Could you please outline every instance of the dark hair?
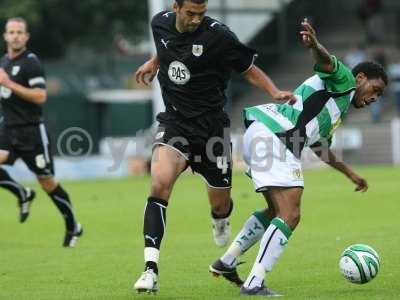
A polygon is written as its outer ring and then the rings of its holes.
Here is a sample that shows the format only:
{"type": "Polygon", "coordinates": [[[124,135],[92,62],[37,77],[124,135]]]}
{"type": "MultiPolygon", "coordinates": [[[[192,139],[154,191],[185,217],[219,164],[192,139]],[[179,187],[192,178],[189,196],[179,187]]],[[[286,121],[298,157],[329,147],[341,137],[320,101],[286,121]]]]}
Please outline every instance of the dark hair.
{"type": "Polygon", "coordinates": [[[197,4],[203,4],[209,1],[207,0],[175,0],[179,7],[182,7],[184,2],[187,1],[197,4]]]}
{"type": "Polygon", "coordinates": [[[386,72],[382,66],[378,63],[370,61],[365,61],[367,62],[362,62],[356,65],[352,70],[353,75],[356,76],[361,72],[365,74],[368,79],[382,79],[386,86],[388,83],[388,77],[386,72]]]}

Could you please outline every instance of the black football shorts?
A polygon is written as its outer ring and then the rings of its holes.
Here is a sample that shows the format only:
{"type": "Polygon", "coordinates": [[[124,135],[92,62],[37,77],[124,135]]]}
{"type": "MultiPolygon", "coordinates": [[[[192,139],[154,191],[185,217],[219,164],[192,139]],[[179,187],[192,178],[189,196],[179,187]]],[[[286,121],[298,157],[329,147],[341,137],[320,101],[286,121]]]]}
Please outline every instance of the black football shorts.
{"type": "Polygon", "coordinates": [[[194,118],[184,118],[177,113],[173,112],[163,112],[158,115],[157,119],[160,123],[155,139],[154,145],[163,145],[171,147],[182,154],[186,159],[193,172],[200,174],[206,181],[210,187],[219,188],[227,188],[231,187],[232,179],[232,161],[231,157],[230,124],[229,118],[225,112],[210,112],[194,118]]]}
{"type": "Polygon", "coordinates": [[[18,158],[21,158],[32,172],[36,174],[37,177],[50,177],[54,176],[53,158],[50,149],[50,142],[47,130],[44,124],[40,123],[41,124],[8,127],[0,126],[0,150],[4,150],[9,152],[8,160],[3,164],[13,165],[18,158]]]}

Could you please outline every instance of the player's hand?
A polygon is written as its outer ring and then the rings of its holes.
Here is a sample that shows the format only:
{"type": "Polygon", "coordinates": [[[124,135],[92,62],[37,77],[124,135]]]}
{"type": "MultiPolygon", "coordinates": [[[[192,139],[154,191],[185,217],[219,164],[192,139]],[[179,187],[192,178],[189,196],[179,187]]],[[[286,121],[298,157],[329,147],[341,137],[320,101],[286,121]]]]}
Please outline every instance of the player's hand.
{"type": "Polygon", "coordinates": [[[8,87],[10,82],[9,76],[8,75],[3,68],[0,68],[0,85],[5,86],[3,87],[8,87]]]}
{"type": "Polygon", "coordinates": [[[159,66],[158,59],[156,58],[152,58],[145,63],[140,67],[138,69],[135,74],[136,82],[140,84],[143,83],[141,84],[149,85],[153,80],[157,73],[159,66]]]}
{"type": "Polygon", "coordinates": [[[356,185],[355,191],[358,192],[358,191],[365,192],[368,190],[368,185],[367,181],[363,178],[357,175],[358,174],[353,174],[350,176],[350,180],[356,185]]]}
{"type": "Polygon", "coordinates": [[[303,29],[300,33],[302,37],[302,40],[304,44],[307,48],[313,48],[317,47],[318,43],[318,41],[316,37],[316,33],[315,31],[308,21],[306,17],[302,22],[301,24],[303,28],[303,29]]]}
{"type": "Polygon", "coordinates": [[[292,92],[288,91],[282,91],[278,90],[273,96],[273,99],[277,101],[281,101],[284,102],[289,101],[288,103],[291,105],[295,104],[297,100],[295,96],[294,96],[292,92]]]}

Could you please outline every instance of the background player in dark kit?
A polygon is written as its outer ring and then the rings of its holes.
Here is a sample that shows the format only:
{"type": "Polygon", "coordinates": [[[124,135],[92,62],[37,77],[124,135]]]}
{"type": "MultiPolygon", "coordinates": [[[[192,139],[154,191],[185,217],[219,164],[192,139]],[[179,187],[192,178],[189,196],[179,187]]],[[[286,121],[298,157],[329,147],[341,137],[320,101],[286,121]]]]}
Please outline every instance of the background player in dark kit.
{"type": "MultiPolygon", "coordinates": [[[[0,60],[0,96],[4,118],[0,128],[0,164],[12,165],[17,158],[21,158],[32,172],[37,176],[38,181],[57,207],[65,220],[66,231],[63,244],[66,247],[73,247],[83,231],[74,214],[68,194],[54,178],[53,158],[50,149],[50,142],[45,124],[44,125],[41,105],[47,101],[46,83],[43,69],[39,60],[35,54],[28,50],[26,46],[29,39],[29,35],[26,21],[21,18],[10,18],[7,22],[5,27],[4,38],[7,45],[7,54],[0,60]]],[[[18,198],[20,210],[20,223],[24,222],[29,215],[30,206],[35,196],[35,192],[13,180],[4,168],[0,168],[0,186],[8,190],[18,198]]]]}

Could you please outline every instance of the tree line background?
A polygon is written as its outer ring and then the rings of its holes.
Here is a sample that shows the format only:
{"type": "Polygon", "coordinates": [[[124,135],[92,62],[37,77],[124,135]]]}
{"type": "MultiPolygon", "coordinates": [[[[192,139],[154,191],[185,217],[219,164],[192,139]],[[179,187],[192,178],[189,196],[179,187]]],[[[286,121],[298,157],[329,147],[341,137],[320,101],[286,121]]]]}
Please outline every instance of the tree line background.
{"type": "MultiPolygon", "coordinates": [[[[148,31],[147,18],[147,1],[141,0],[121,0],[115,1],[101,0],[0,0],[0,24],[3,33],[6,20],[11,17],[20,16],[27,20],[31,37],[29,44],[29,48],[36,52],[43,58],[61,58],[66,55],[71,47],[85,49],[90,49],[95,52],[109,49],[115,36],[120,35],[133,42],[140,42],[145,36],[148,31]]],[[[2,54],[5,50],[5,46],[3,41],[0,48],[2,54]]]]}

